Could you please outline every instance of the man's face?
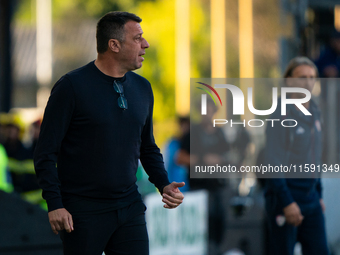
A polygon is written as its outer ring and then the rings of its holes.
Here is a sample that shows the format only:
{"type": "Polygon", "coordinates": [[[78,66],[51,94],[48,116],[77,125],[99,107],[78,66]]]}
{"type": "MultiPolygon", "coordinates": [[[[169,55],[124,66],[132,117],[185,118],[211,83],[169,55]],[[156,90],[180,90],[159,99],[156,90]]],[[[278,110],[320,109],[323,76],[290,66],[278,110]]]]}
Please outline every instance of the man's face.
{"type": "Polygon", "coordinates": [[[121,63],[122,67],[128,71],[134,70],[140,68],[141,68],[144,58],[141,56],[145,54],[145,49],[149,47],[148,43],[142,36],[143,32],[141,27],[139,23],[134,21],[128,21],[124,27],[124,40],[121,44],[121,47],[119,52],[119,56],[121,63]]]}
{"type": "MultiPolygon", "coordinates": [[[[291,77],[288,77],[287,81],[287,85],[290,87],[297,87],[304,88],[312,92],[313,89],[315,84],[316,75],[316,71],[313,67],[306,65],[300,65],[295,68],[292,73],[291,77]],[[288,79],[290,78],[295,78],[293,79],[288,79]]],[[[304,96],[300,93],[296,93],[298,94],[294,96],[304,96]]]]}

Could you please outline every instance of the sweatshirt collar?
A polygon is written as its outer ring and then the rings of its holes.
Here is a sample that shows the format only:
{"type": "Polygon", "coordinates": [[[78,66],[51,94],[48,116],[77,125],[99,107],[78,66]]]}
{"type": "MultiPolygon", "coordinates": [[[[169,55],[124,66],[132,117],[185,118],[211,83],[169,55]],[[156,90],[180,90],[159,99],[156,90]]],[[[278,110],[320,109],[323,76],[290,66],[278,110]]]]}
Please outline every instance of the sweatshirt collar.
{"type": "Polygon", "coordinates": [[[95,60],[93,60],[93,61],[88,64],[95,70],[95,71],[100,77],[107,81],[112,82],[116,80],[121,82],[123,83],[126,79],[126,74],[122,77],[114,77],[107,75],[100,71],[96,65],[94,64],[95,60]]]}

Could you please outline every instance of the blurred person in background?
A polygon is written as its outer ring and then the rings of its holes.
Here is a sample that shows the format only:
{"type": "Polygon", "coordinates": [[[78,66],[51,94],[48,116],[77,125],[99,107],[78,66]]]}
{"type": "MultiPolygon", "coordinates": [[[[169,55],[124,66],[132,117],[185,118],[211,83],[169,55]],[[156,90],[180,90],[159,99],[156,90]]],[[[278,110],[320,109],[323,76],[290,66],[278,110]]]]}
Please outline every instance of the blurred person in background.
{"type": "Polygon", "coordinates": [[[5,126],[5,140],[4,144],[8,158],[9,158],[8,163],[9,170],[11,174],[15,191],[19,193],[27,192],[35,190],[39,190],[39,188],[35,174],[32,154],[31,154],[29,149],[25,146],[21,140],[22,135],[24,127],[22,121],[18,115],[14,114],[9,114],[7,119],[7,123],[5,126]]]}
{"type": "MultiPolygon", "coordinates": [[[[304,178],[271,178],[265,180],[265,189],[266,209],[268,217],[269,227],[270,232],[269,237],[270,250],[269,254],[274,255],[293,255],[295,243],[300,242],[302,246],[302,250],[303,254],[314,255],[327,255],[328,252],[325,229],[324,213],[325,207],[322,198],[322,193],[321,180],[315,174],[304,178]]],[[[278,107],[270,119],[292,119],[296,120],[298,124],[294,127],[284,127],[280,125],[267,125],[266,134],[265,163],[274,166],[304,165],[309,164],[321,165],[322,143],[321,118],[319,108],[312,99],[302,105],[313,115],[305,115],[292,104],[287,104],[287,115],[281,117],[281,105],[278,101],[278,107]]],[[[312,91],[317,75],[317,69],[313,62],[305,57],[296,57],[289,62],[284,75],[286,86],[293,87],[300,87],[312,91]]],[[[289,98],[303,98],[306,96],[302,93],[290,93],[289,98]]],[[[273,173],[280,177],[279,173],[273,173]]]]}
{"type": "MultiPolygon", "coordinates": [[[[340,32],[334,29],[330,36],[328,43],[323,51],[321,51],[319,58],[315,61],[318,71],[320,78],[340,78],[340,32]]],[[[322,100],[320,105],[322,110],[324,111],[326,106],[322,104],[326,103],[328,90],[327,82],[323,81],[321,84],[321,96],[322,100]]],[[[325,148],[324,154],[327,153],[327,148],[325,148]]],[[[337,107],[340,107],[339,101],[337,107]]],[[[337,96],[340,97],[339,91],[337,96]]],[[[327,133],[325,139],[327,138],[327,133]]]]}
{"type": "Polygon", "coordinates": [[[35,121],[30,125],[30,130],[31,143],[29,149],[30,153],[33,159],[34,154],[34,151],[38,141],[40,131],[41,121],[40,119],[35,121]]]}
{"type": "Polygon", "coordinates": [[[184,186],[184,183],[169,182],[160,151],[154,140],[153,131],[153,95],[151,85],[146,79],[131,71],[141,67],[145,51],[149,46],[148,42],[144,39],[139,17],[134,14],[125,12],[110,12],[103,16],[97,24],[97,59],[84,66],[65,75],[54,85],[44,113],[39,139],[35,151],[35,168],[38,179],[48,206],[48,214],[51,228],[57,235],[60,230],[65,255],[101,255],[104,250],[106,255],[115,254],[135,254],[144,255],[149,254],[148,238],[145,219],[145,206],[137,189],[136,182],[136,174],[139,158],[149,177],[150,182],[154,183],[162,195],[165,209],[175,208],[181,204],[184,197],[178,188],[184,186]]]}
{"type": "Polygon", "coordinates": [[[315,62],[316,65],[318,69],[319,74],[321,78],[335,78],[340,77],[340,32],[334,30],[331,35],[329,41],[328,45],[326,47],[321,53],[319,57],[315,62]]]}
{"type": "Polygon", "coordinates": [[[180,182],[184,182],[187,184],[183,187],[179,189],[182,191],[187,191],[190,189],[189,184],[189,174],[188,170],[185,165],[181,165],[177,164],[177,153],[179,152],[181,139],[190,131],[190,121],[189,117],[178,117],[179,134],[174,137],[170,139],[165,147],[164,158],[165,165],[168,172],[168,176],[171,183],[173,181],[180,182]]]}
{"type": "MultiPolygon", "coordinates": [[[[230,163],[226,160],[230,147],[221,128],[217,127],[213,127],[212,122],[213,116],[217,111],[217,107],[212,100],[207,100],[207,114],[201,116],[202,118],[200,123],[192,126],[190,132],[183,136],[177,158],[177,164],[187,165],[188,171],[190,170],[190,164],[199,166],[226,165],[230,163]],[[195,150],[190,150],[190,137],[195,140],[195,150]]],[[[209,192],[209,217],[208,221],[209,251],[210,255],[220,254],[221,245],[224,235],[226,212],[223,201],[223,190],[226,188],[225,179],[217,178],[191,178],[189,181],[190,189],[191,191],[204,189],[209,192]]]]}

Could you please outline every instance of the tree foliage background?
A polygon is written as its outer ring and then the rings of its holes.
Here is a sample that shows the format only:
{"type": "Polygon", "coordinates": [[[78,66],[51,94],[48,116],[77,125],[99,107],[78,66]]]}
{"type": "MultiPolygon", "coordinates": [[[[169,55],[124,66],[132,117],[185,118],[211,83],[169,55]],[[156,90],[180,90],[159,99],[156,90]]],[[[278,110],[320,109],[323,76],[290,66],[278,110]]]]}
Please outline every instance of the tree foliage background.
{"type": "MultiPolygon", "coordinates": [[[[146,51],[145,60],[141,69],[136,71],[150,81],[153,87],[155,98],[154,120],[155,124],[155,134],[157,142],[161,145],[171,136],[177,133],[175,103],[175,0],[52,0],[53,36],[53,50],[54,66],[52,87],[54,82],[65,73],[80,66],[85,64],[96,56],[95,47],[87,52],[82,51],[83,45],[87,44],[87,40],[77,40],[71,36],[81,29],[86,30],[92,30],[91,35],[95,36],[95,26],[98,19],[107,12],[116,10],[134,12],[143,19],[141,25],[144,31],[144,36],[148,41],[151,47],[146,51]]],[[[289,24],[284,27],[280,26],[279,19],[279,0],[258,0],[253,2],[254,18],[253,28],[254,32],[254,43],[255,77],[280,77],[278,64],[280,56],[278,42],[280,35],[289,29],[289,24]]],[[[210,77],[211,70],[210,63],[210,0],[191,0],[190,3],[191,77],[196,78],[210,77]]],[[[238,45],[238,0],[227,0],[226,4],[227,64],[227,76],[236,78],[239,76],[238,45]]],[[[35,0],[22,0],[18,2],[13,26],[20,26],[26,28],[35,28],[35,0]]]]}

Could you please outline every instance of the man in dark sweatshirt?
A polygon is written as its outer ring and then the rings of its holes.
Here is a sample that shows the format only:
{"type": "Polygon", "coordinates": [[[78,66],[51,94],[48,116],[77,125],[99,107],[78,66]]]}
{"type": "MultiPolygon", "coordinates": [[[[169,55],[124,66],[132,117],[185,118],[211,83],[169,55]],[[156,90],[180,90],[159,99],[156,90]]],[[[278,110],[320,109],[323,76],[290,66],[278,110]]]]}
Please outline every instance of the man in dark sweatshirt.
{"type": "MultiPolygon", "coordinates": [[[[324,207],[321,192],[321,182],[317,172],[286,176],[287,178],[275,178],[281,177],[283,173],[274,173],[271,179],[266,179],[265,198],[269,224],[269,247],[271,255],[293,255],[294,247],[297,241],[301,243],[303,254],[314,255],[328,255],[323,213],[324,207]]],[[[296,122],[288,124],[293,118],[298,124],[294,127],[284,127],[279,124],[267,126],[265,156],[266,164],[273,166],[295,166],[300,173],[300,166],[310,165],[321,166],[322,143],[321,122],[319,109],[312,99],[303,105],[312,115],[305,115],[294,105],[287,105],[287,112],[286,116],[281,116],[281,105],[279,101],[277,109],[269,119],[287,120],[285,125],[294,126],[296,122]]],[[[286,80],[286,85],[292,87],[301,87],[311,92],[314,86],[317,70],[312,61],[304,57],[297,57],[289,62],[284,78],[299,78],[286,80]]],[[[306,96],[302,93],[290,93],[289,97],[296,99],[306,96]]]]}
{"type": "Polygon", "coordinates": [[[144,214],[146,208],[137,189],[136,182],[136,174],[139,158],[149,176],[149,180],[157,187],[162,195],[165,208],[174,208],[181,204],[184,197],[178,188],[184,186],[184,183],[169,182],[160,151],[154,141],[152,120],[153,110],[153,95],[150,83],[144,78],[130,71],[141,67],[145,50],[150,45],[143,37],[143,32],[140,25],[141,19],[136,15],[125,12],[110,12],[101,18],[97,25],[97,49],[98,55],[96,60],[63,76],[54,86],[47,104],[35,153],[35,167],[38,181],[48,205],[48,215],[52,230],[57,234],[60,230],[64,248],[64,254],[101,255],[104,250],[106,254],[149,254],[148,239],[144,214]]]}

